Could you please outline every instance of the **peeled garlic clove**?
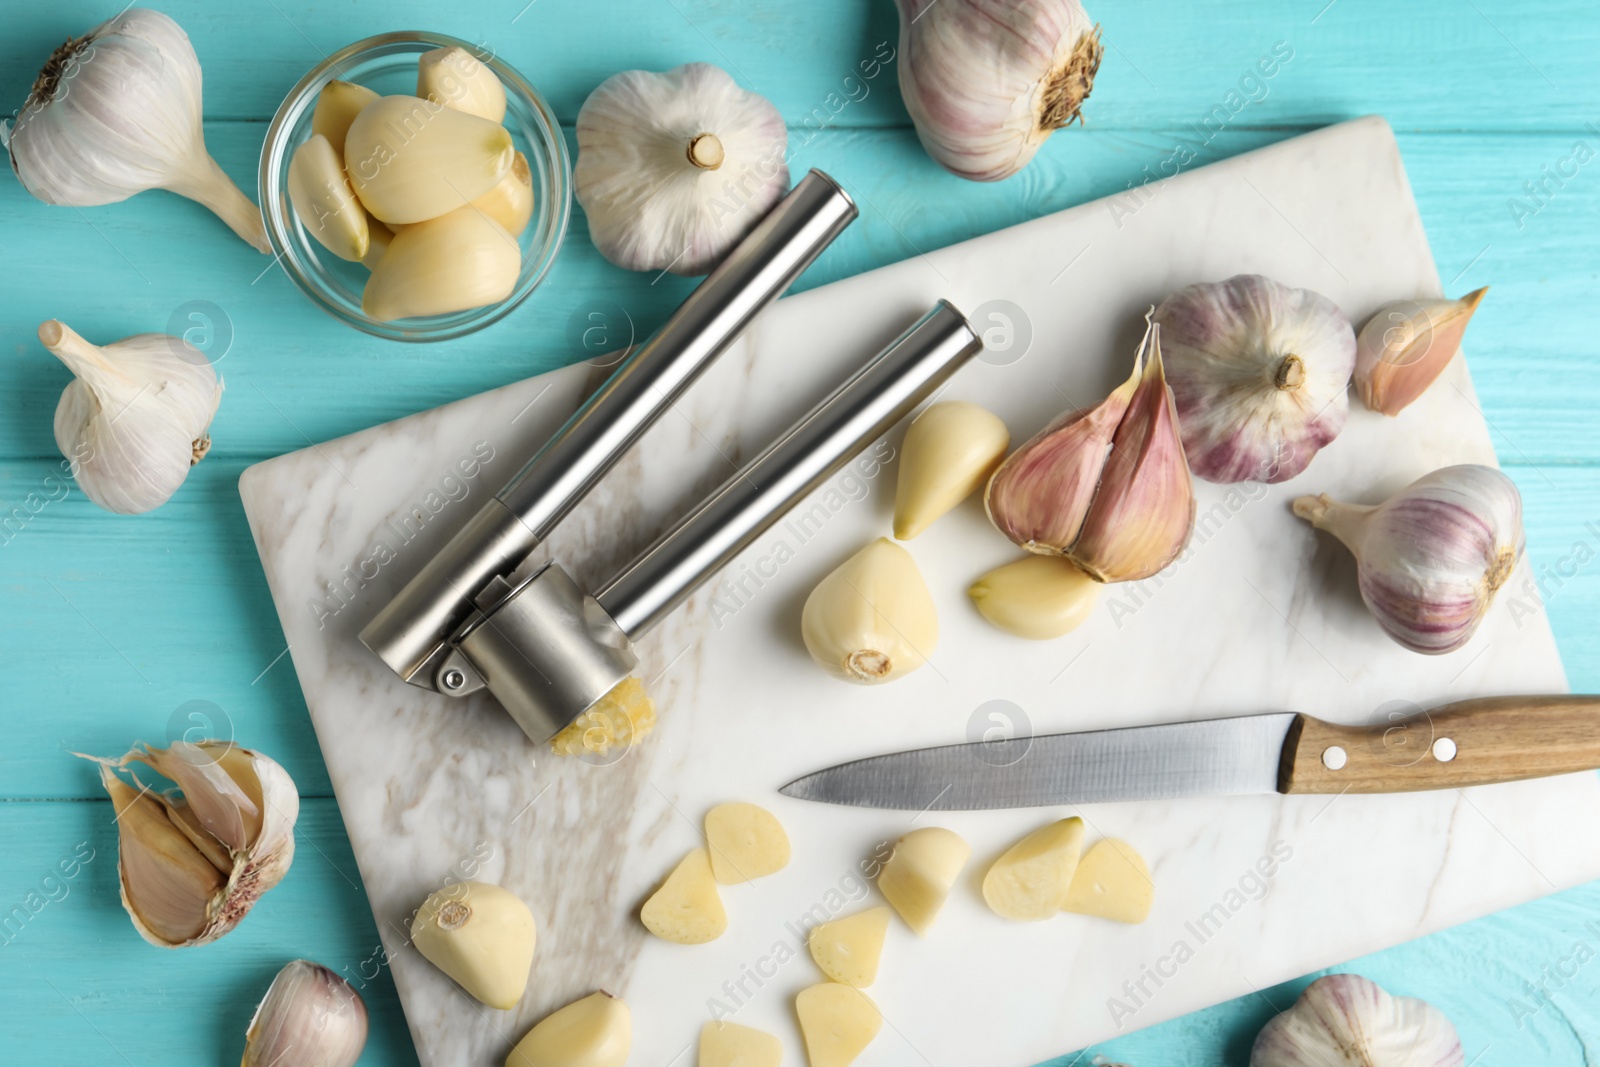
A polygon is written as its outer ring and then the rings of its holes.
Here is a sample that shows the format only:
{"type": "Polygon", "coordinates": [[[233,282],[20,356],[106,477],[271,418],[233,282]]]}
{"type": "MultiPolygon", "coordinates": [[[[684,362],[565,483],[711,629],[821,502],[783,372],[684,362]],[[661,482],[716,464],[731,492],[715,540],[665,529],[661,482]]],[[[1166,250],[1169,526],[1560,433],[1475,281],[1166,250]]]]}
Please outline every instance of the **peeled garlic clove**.
{"type": "Polygon", "coordinates": [[[41,71],[6,141],[13,168],[28,191],[45,203],[86,207],[119,202],[143,190],[162,188],[194,200],[217,214],[233,231],[259,251],[271,252],[260,211],[209,156],[202,131],[202,71],[189,39],[177,23],[161,12],[132,7],[56,50],[41,71]]]}
{"type": "Polygon", "coordinates": [[[500,124],[506,116],[507,100],[504,87],[490,69],[465,49],[458,46],[450,46],[425,52],[419,57],[417,92],[418,98],[434,100],[456,110],[477,116],[500,124]]]}
{"type": "Polygon", "coordinates": [[[808,949],[818,967],[833,981],[860,988],[870,986],[876,979],[890,914],[890,908],[877,906],[812,928],[808,935],[808,949]]]}
{"type": "Polygon", "coordinates": [[[418,316],[441,315],[494,303],[507,298],[515,288],[521,269],[521,249],[514,238],[488,216],[469,205],[441,217],[406,226],[394,235],[386,252],[373,268],[362,295],[362,311],[373,319],[389,321],[418,316]]]}
{"type": "Polygon", "coordinates": [[[894,536],[902,541],[914,538],[940,517],[984,485],[1005,456],[1009,443],[1009,432],[1001,419],[974,403],[951,401],[933,404],[912,421],[903,443],[894,514],[894,536]]]}
{"type": "Polygon", "coordinates": [[[102,782],[116,810],[119,833],[119,879],[123,904],[139,933],[149,942],[164,947],[182,947],[214,941],[237,925],[262,894],[277,884],[288,870],[294,852],[293,827],[298,815],[299,796],[283,767],[259,753],[224,742],[177,742],[168,750],[140,745],[118,758],[85,757],[99,764],[102,782]],[[182,797],[152,792],[135,777],[131,786],[115,772],[137,761],[172,779],[183,792],[182,797]]]}
{"type": "Polygon", "coordinates": [[[1313,291],[1292,289],[1260,275],[1238,275],[1223,282],[1193,285],[1169,295],[1155,311],[1188,462],[1197,476],[1213,482],[1281,482],[1302,472],[1317,452],[1337,436],[1348,417],[1347,387],[1356,362],[1356,340],[1348,319],[1334,303],[1313,291]]]}
{"type": "Polygon", "coordinates": [[[938,641],[938,624],[933,600],[912,557],[905,549],[881,537],[851,557],[815,587],[805,602],[801,619],[803,640],[813,659],[833,676],[858,684],[875,684],[892,680],[922,666],[938,641]]]}
{"type": "Polygon", "coordinates": [[[1095,580],[1110,582],[1141,580],[1162,570],[1181,554],[1191,533],[1195,514],[1193,487],[1172,394],[1164,378],[1160,326],[1151,326],[1141,378],[1117,430],[1084,524],[1067,556],[1095,580]]]}
{"type": "Polygon", "coordinates": [[[366,105],[351,124],[345,142],[344,163],[357,196],[370,213],[385,223],[405,224],[433,219],[459,209],[493,188],[509,172],[516,152],[509,132],[498,123],[412,96],[386,96],[366,105]]]}
{"type": "Polygon", "coordinates": [[[630,676],[619,683],[609,692],[560,731],[550,741],[551,748],[557,755],[582,755],[603,756],[615,749],[636,746],[652,731],[656,721],[655,705],[638,677],[630,676]]]}
{"type": "Polygon", "coordinates": [[[1087,618],[1097,599],[1099,585],[1069,560],[1041,555],[1030,555],[990,571],[969,587],[968,593],[981,615],[995,626],[1016,636],[1036,640],[1046,640],[1064,635],[1082,624],[1087,618]]]}
{"type": "Polygon", "coordinates": [[[314,135],[296,149],[291,159],[287,177],[287,187],[291,204],[302,226],[321,244],[340,258],[350,261],[360,261],[366,256],[369,245],[368,215],[357,199],[345,173],[342,162],[326,137],[314,135]]]}
{"type": "Polygon", "coordinates": [[[641,921],[650,932],[667,941],[682,944],[702,944],[719,938],[727,928],[727,919],[705,849],[695,849],[685,856],[641,909],[641,921]]]}
{"type": "Polygon", "coordinates": [[[1093,85],[1103,52],[1098,30],[1078,0],[897,0],[901,21],[899,44],[899,82],[903,99],[928,155],[954,174],[974,180],[993,181],[1008,177],[1024,167],[1052,132],[1077,120],[1093,85]]]}
{"type": "Polygon", "coordinates": [[[701,1031],[698,1056],[698,1067],[781,1067],[783,1047],[778,1038],[762,1031],[727,1022],[713,1021],[705,1024],[701,1031]]]}
{"type": "Polygon", "coordinates": [[[93,345],[56,319],[40,325],[39,340],[76,375],[63,392],[55,412],[54,431],[58,447],[72,463],[79,486],[98,506],[117,513],[136,514],[151,510],[168,500],[210,448],[209,428],[224,388],[204,354],[176,336],[142,333],[102,347],[93,345]]]}
{"type": "Polygon", "coordinates": [[[1334,974],[1311,982],[1295,1004],[1269,1021],[1258,1034],[1251,1051],[1249,1067],[1309,1067],[1322,1064],[1358,1064],[1379,1067],[1463,1067],[1465,1056],[1458,1034],[1446,1016],[1435,1007],[1420,999],[1392,997],[1369,979],[1353,974],[1334,974]]]}
{"type": "Polygon", "coordinates": [[[353,1067],[360,1057],[368,1032],[368,1016],[362,997],[344,980],[326,967],[304,960],[295,960],[286,965],[277,975],[250,1022],[241,1067],[353,1067]]]}
{"type": "Polygon", "coordinates": [[[506,1067],[624,1067],[631,1048],[631,1014],[625,1002],[603,991],[594,993],[559,1009],[536,1024],[515,1047],[506,1060],[506,1067]]]}
{"type": "Polygon", "coordinates": [[[341,80],[334,80],[325,85],[319,94],[312,116],[312,134],[325,137],[339,157],[342,163],[348,131],[355,118],[363,108],[379,98],[378,93],[364,86],[341,80]]]}
{"type": "Polygon", "coordinates": [[[1062,909],[1079,862],[1084,832],[1082,818],[1073,817],[1053,823],[1029,834],[1006,851],[989,869],[982,884],[983,899],[998,916],[1015,921],[1033,922],[1051,918],[1062,909]]]}
{"type": "Polygon", "coordinates": [[[368,214],[367,221],[369,240],[368,249],[361,262],[369,271],[374,269],[387,250],[395,234],[384,224],[368,214]]]}
{"type": "Polygon", "coordinates": [[[809,1067],[849,1067],[880,1032],[883,1018],[874,1002],[859,989],[832,982],[806,988],[796,996],[795,1007],[805,1045],[809,1067]]]}
{"type": "Polygon", "coordinates": [[[420,953],[482,1003],[504,1011],[516,1007],[526,988],[536,943],[536,926],[532,913],[521,899],[498,885],[469,881],[448,885],[429,896],[414,917],[410,929],[412,941],[420,953]]]}
{"type": "Polygon", "coordinates": [[[1128,924],[1138,924],[1146,921],[1153,903],[1154,885],[1144,859],[1126,842],[1104,838],[1093,846],[1078,861],[1061,907],[1063,911],[1100,917],[1128,924]]]}
{"type": "Polygon", "coordinates": [[[1342,504],[1325,495],[1300,497],[1292,503],[1295,514],[1340,539],[1356,556],[1361,596],[1386,633],[1406,648],[1426,654],[1445,654],[1466,645],[1488,610],[1498,589],[1508,580],[1525,548],[1520,495],[1512,481],[1497,469],[1480,465],[1459,465],[1432,471],[1376,507],[1342,504]]]}
{"type": "Polygon", "coordinates": [[[923,827],[901,837],[879,874],[878,887],[885,898],[920,937],[926,935],[972,851],[966,841],[952,831],[941,827],[923,827]]]}
{"type": "Polygon", "coordinates": [[[1358,336],[1354,377],[1358,393],[1367,407],[1387,415],[1396,415],[1421,395],[1441,373],[1457,353],[1464,331],[1488,290],[1486,286],[1455,300],[1439,299],[1385,304],[1365,325],[1358,336]]]}
{"type": "Polygon", "coordinates": [[[592,242],[607,260],[625,268],[691,275],[707,273],[766,213],[788,189],[787,126],[772,103],[739,87],[728,74],[710,64],[690,63],[660,74],[632,69],[612,76],[594,90],[579,111],[575,128],[579,152],[573,173],[574,194],[588,218],[592,242]]]}
{"type": "Polygon", "coordinates": [[[514,237],[522,234],[530,220],[533,207],[532,175],[525,154],[516,152],[510,171],[492,189],[472,201],[472,206],[486,214],[514,237]]]}
{"type": "Polygon", "coordinates": [[[705,831],[712,870],[717,882],[724,884],[740,884],[775,873],[788,865],[791,853],[790,841],[782,826],[770,812],[754,804],[731,802],[714,806],[705,816],[705,831]]]}

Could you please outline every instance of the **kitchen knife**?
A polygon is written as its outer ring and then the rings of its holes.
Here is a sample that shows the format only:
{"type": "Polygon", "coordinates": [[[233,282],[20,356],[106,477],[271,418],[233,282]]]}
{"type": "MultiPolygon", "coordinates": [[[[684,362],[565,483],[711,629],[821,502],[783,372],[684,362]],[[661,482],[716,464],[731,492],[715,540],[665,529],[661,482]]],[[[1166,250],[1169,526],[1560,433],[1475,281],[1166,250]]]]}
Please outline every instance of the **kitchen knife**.
{"type": "Polygon", "coordinates": [[[1404,792],[1506,782],[1600,768],[1600,696],[1554,695],[1496,697],[1459,701],[1407,718],[1364,726],[1342,726],[1290,712],[955,744],[870,757],[828,768],[788,783],[780,792],[795,798],[862,807],[913,810],[970,810],[1255,793],[1318,794],[1404,792]]]}

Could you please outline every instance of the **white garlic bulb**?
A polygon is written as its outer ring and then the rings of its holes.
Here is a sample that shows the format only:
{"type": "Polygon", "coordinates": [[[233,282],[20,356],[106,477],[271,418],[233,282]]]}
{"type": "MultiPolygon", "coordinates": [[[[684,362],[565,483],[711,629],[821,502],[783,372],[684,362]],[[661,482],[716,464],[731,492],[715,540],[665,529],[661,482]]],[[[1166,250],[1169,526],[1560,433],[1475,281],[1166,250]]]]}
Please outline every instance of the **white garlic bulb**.
{"type": "Polygon", "coordinates": [[[1419,999],[1394,997],[1366,978],[1353,974],[1334,974],[1313,981],[1293,1006],[1266,1023],[1253,1044],[1249,1067],[1460,1067],[1466,1062],[1459,1036],[1447,1017],[1433,1005],[1419,999]]]}
{"type": "Polygon", "coordinates": [[[1404,647],[1426,654],[1448,653],[1469,641],[1500,587],[1508,580],[1524,549],[1521,501],[1516,485],[1500,471],[1483,465],[1459,465],[1430,472],[1377,507],[1338,503],[1326,495],[1300,497],[1292,503],[1295,514],[1337,537],[1356,555],[1361,596],[1384,630],[1404,647]]]}
{"type": "Polygon", "coordinates": [[[814,661],[832,675],[846,681],[866,685],[890,681],[922,666],[938,641],[937,611],[927,586],[909,551],[885,538],[878,538],[840,565],[815,587],[804,604],[801,623],[803,640],[814,661]]]}
{"type": "Polygon", "coordinates": [[[138,745],[119,758],[87,757],[100,765],[102,784],[113,802],[118,830],[119,877],[122,903],[140,934],[153,945],[176,948],[209,943],[231,931],[263,894],[277,884],[288,870],[294,853],[293,830],[300,802],[293,782],[279,764],[259,753],[223,741],[178,742],[166,750],[138,745]],[[132,772],[132,786],[116,773],[137,761],[173,782],[181,793],[153,791],[132,772]]]}
{"type": "Polygon", "coordinates": [[[200,65],[186,34],[170,17],[156,11],[132,7],[81,37],[68,40],[47,60],[8,137],[12,167],[32,196],[55,205],[92,206],[118,202],[147,189],[163,188],[196,201],[217,214],[233,231],[261,252],[270,252],[260,211],[216,164],[205,147],[202,125],[202,78],[200,65]]]}
{"type": "Polygon", "coordinates": [[[1223,282],[1192,285],[1169,295],[1155,311],[1165,348],[1168,378],[1174,394],[1186,453],[1194,475],[1221,484],[1244,481],[1281,482],[1301,473],[1320,449],[1337,437],[1348,417],[1347,389],[1356,360],[1356,339],[1350,322],[1335,304],[1313,291],[1292,289],[1260,275],[1238,275],[1223,282]]]}
{"type": "Polygon", "coordinates": [[[902,97],[928,155],[957,176],[982,181],[1001,180],[1024,168],[1051,133],[1079,118],[1082,105],[1089,95],[1103,54],[1099,31],[1078,0],[896,0],[901,19],[899,43],[899,81],[902,97]]]}
{"type": "Polygon", "coordinates": [[[64,391],[56,409],[54,427],[57,446],[74,464],[78,484],[95,504],[114,512],[136,515],[161,505],[174,493],[211,446],[208,430],[224,388],[204,354],[177,336],[142,333],[102,347],[91,344],[58,320],[49,320],[38,328],[41,342],[77,375],[64,391]]]}
{"type": "Polygon", "coordinates": [[[360,1057],[368,1034],[368,1014],[362,998],[348,982],[327,968],[306,960],[293,960],[280,970],[249,1023],[241,1067],[352,1067],[360,1057]]]}
{"type": "Polygon", "coordinates": [[[573,176],[574,194],[587,215],[593,245],[611,262],[631,270],[666,270],[683,275],[706,274],[788,190],[787,133],[782,115],[767,99],[739,87],[727,73],[707,63],[690,63],[659,74],[634,69],[611,76],[593,91],[577,114],[578,155],[573,176]]]}

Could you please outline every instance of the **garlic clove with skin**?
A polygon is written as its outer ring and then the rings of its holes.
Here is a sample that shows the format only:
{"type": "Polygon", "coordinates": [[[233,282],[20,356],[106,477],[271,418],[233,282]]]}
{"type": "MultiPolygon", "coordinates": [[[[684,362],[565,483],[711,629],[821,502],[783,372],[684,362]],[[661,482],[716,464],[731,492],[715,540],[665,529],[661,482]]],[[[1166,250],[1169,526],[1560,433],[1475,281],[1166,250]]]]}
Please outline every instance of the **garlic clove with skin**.
{"type": "Polygon", "coordinates": [[[1087,619],[1098,598],[1099,584],[1068,559],[1031,554],[1023,558],[990,571],[969,587],[968,594],[979,612],[993,625],[1016,636],[1034,640],[1046,640],[1059,637],[1075,629],[1087,619]]]}
{"type": "Polygon", "coordinates": [[[360,1057],[368,1034],[368,1014],[362,998],[348,982],[327,968],[306,960],[293,960],[280,970],[249,1023],[241,1067],[353,1067],[360,1057]]]}
{"type": "Polygon", "coordinates": [[[1455,300],[1441,299],[1385,304],[1363,327],[1358,337],[1354,378],[1358,393],[1368,409],[1394,416],[1418,398],[1443,371],[1457,353],[1465,330],[1487,291],[1486,286],[1455,300]]]}
{"type": "Polygon", "coordinates": [[[54,416],[54,434],[59,449],[73,464],[78,485],[93,502],[109,511],[131,515],[148,511],[167,501],[210,448],[209,426],[221,400],[223,386],[205,355],[180,338],[161,334],[141,334],[104,346],[94,346],[57,319],[40,325],[39,340],[77,376],[63,391],[54,416]]]}
{"type": "Polygon", "coordinates": [[[12,166],[30,194],[49,204],[83,207],[119,202],[147,189],[162,188],[194,200],[214,212],[240,237],[264,254],[271,251],[259,209],[219,167],[206,149],[202,126],[202,73],[188,36],[169,16],[153,10],[130,8],[54,51],[39,74],[7,140],[12,166]]]}
{"type": "Polygon", "coordinates": [[[1090,94],[1103,52],[1099,32],[1078,0],[897,0],[901,23],[899,42],[899,81],[902,97],[923,145],[933,159],[957,176],[984,182],[1005,179],[1025,166],[1052,132],[1080,118],[1081,107],[1090,94]]]}
{"type": "Polygon", "coordinates": [[[806,600],[801,619],[802,637],[813,659],[833,676],[857,684],[869,685],[891,681],[922,666],[938,641],[938,623],[933,599],[909,551],[885,538],[878,538],[840,565],[816,586],[806,600]]]}
{"type": "Polygon", "coordinates": [[[1404,647],[1425,654],[1445,654],[1466,645],[1486,614],[1498,589],[1508,580],[1524,550],[1521,499],[1513,482],[1499,470],[1481,465],[1459,465],[1435,470],[1376,507],[1342,504],[1325,495],[1300,497],[1293,502],[1294,514],[1340,539],[1356,557],[1361,596],[1385,632],[1404,647]]]}
{"type": "Polygon", "coordinates": [[[357,195],[370,214],[388,224],[408,224],[436,218],[465,206],[494,187],[512,167],[515,151],[510,133],[498,123],[427,100],[404,95],[381,97],[365,106],[351,123],[345,142],[344,165],[357,195]]]}
{"type": "Polygon", "coordinates": [[[525,992],[536,945],[536,923],[530,910],[522,900],[502,887],[487,883],[468,881],[448,885],[429,896],[414,917],[410,930],[412,941],[420,953],[484,1005],[503,1010],[514,1008],[525,992]]]}
{"type": "Polygon", "coordinates": [[[312,116],[312,133],[326,138],[342,162],[348,131],[355,118],[364,107],[379,98],[379,94],[370,88],[346,81],[334,80],[325,85],[319,94],[312,116]]]}
{"type": "Polygon", "coordinates": [[[895,499],[894,536],[902,541],[912,539],[986,483],[1004,457],[1010,442],[1009,432],[998,416],[977,405],[959,400],[933,404],[916,417],[907,431],[903,445],[895,499]]]}
{"type": "Polygon", "coordinates": [[[1249,1067],[1314,1067],[1325,1064],[1370,1065],[1374,1067],[1464,1067],[1465,1058],[1459,1035],[1447,1017],[1433,1005],[1416,998],[1393,997],[1372,981],[1355,974],[1344,973],[1324,976],[1310,984],[1292,1007],[1273,1018],[1259,1032],[1251,1050],[1249,1067]]]}
{"type": "Polygon", "coordinates": [[[362,293],[362,311],[372,318],[387,321],[411,317],[446,314],[504,300],[514,289],[522,268],[521,250],[515,238],[481,210],[469,205],[437,218],[409,225],[395,233],[381,259],[373,266],[371,276],[362,293]]]}
{"type": "Polygon", "coordinates": [[[418,59],[417,97],[425,99],[432,99],[454,109],[497,123],[504,121],[507,105],[504,87],[490,69],[464,48],[451,46],[424,52],[418,59]]]}
{"type": "Polygon", "coordinates": [[[622,268],[692,275],[707,273],[775,204],[788,188],[787,128],[782,116],[769,101],[740,87],[727,73],[709,64],[692,63],[661,73],[631,70],[611,76],[593,91],[579,111],[576,124],[578,154],[573,173],[574,194],[588,218],[591,240],[606,259],[622,268]]]}
{"type": "Polygon", "coordinates": [[[355,196],[340,158],[326,137],[316,133],[295,150],[288,169],[287,186],[291,204],[302,226],[327,250],[348,261],[361,261],[366,257],[370,242],[367,213],[355,196]]]}

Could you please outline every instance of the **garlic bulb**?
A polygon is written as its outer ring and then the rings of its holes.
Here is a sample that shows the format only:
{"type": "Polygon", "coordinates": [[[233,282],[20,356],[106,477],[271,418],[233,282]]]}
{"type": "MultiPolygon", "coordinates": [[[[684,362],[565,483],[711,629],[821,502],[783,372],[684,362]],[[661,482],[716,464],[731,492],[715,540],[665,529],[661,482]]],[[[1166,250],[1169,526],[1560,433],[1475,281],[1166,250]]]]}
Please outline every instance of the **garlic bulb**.
{"type": "Polygon", "coordinates": [[[1363,327],[1357,339],[1357,353],[1354,378],[1359,396],[1370,409],[1392,416],[1405,408],[1426,390],[1455,356],[1468,324],[1487,291],[1487,286],[1456,300],[1441,299],[1385,304],[1363,327]]]}
{"type": "Polygon", "coordinates": [[[515,151],[510,133],[498,123],[427,100],[402,95],[382,97],[363,107],[352,122],[345,139],[344,164],[357,196],[371,215],[388,224],[413,223],[435,218],[463,207],[495,186],[512,167],[515,151]]]}
{"type": "Polygon", "coordinates": [[[118,202],[147,189],[162,188],[196,201],[217,214],[234,232],[261,252],[270,252],[260,211],[219,167],[206,150],[202,126],[202,74],[188,36],[171,18],[157,11],[131,7],[79,38],[70,39],[53,53],[38,76],[7,140],[12,166],[29,193],[48,204],[91,207],[118,202]]]}
{"type": "Polygon", "coordinates": [[[287,186],[291,204],[301,224],[319,243],[342,259],[359,262],[366,256],[370,241],[368,215],[356,197],[345,172],[342,161],[325,135],[315,134],[295,149],[287,174],[287,186]]]}
{"type": "Polygon", "coordinates": [[[998,468],[985,491],[985,506],[994,525],[1014,542],[1033,553],[1065,556],[1097,582],[1136,581],[1157,573],[1178,557],[1187,542],[1195,515],[1193,489],[1170,390],[1164,376],[1160,326],[1149,326],[1129,379],[1096,408],[1067,413],[1020,447],[998,468]]]}
{"type": "Polygon", "coordinates": [[[1022,169],[1053,131],[1079,119],[1081,107],[1091,91],[1103,52],[1098,30],[1078,0],[897,0],[901,21],[899,82],[903,98],[924,147],[933,159],[957,176],[982,181],[1001,180],[1022,169]]]}
{"type": "Polygon", "coordinates": [[[1337,503],[1326,495],[1300,497],[1292,503],[1295,514],[1339,538],[1356,556],[1361,596],[1384,630],[1404,647],[1429,655],[1451,652],[1467,643],[1486,613],[1498,589],[1508,580],[1525,547],[1520,496],[1510,478],[1492,467],[1460,464],[1430,472],[1377,507],[1337,503]]]}
{"type": "Polygon", "coordinates": [[[430,50],[419,57],[417,92],[419,98],[435,100],[451,108],[498,123],[503,121],[507,106],[507,100],[504,88],[492,71],[469,52],[458,45],[430,50]]]}
{"type": "Polygon", "coordinates": [[[593,91],[577,114],[578,155],[573,174],[574,194],[587,215],[593,244],[610,262],[632,270],[666,270],[683,275],[705,274],[763,217],[788,188],[787,131],[782,115],[765,99],[741,88],[721,68],[693,62],[662,73],[631,70],[611,76],[593,91]]]}
{"type": "Polygon", "coordinates": [[[525,991],[536,944],[536,921],[523,900],[498,885],[468,881],[450,884],[430,895],[418,910],[410,926],[411,939],[419,952],[480,1002],[497,1009],[508,1010],[516,1006],[525,991]]]}
{"type": "Polygon", "coordinates": [[[138,745],[120,758],[83,757],[99,764],[102,783],[113,803],[119,834],[119,875],[122,902],[139,933],[152,944],[173,948],[210,943],[230,931],[265,892],[275,886],[288,871],[294,852],[293,827],[298,814],[299,795],[283,767],[259,753],[220,741],[178,742],[166,750],[138,745]],[[155,793],[130,771],[131,785],[115,772],[137,761],[173,782],[180,792],[155,793]]]}
{"type": "Polygon", "coordinates": [[[1351,1067],[1462,1067],[1466,1060],[1458,1034],[1444,1013],[1421,999],[1393,997],[1370,980],[1355,974],[1334,974],[1318,979],[1309,985],[1294,1005],[1268,1022],[1258,1034],[1251,1052],[1249,1067],[1318,1067],[1347,1064],[1351,1067]]]}
{"type": "Polygon", "coordinates": [[[363,1000],[350,984],[326,967],[306,960],[293,960],[280,970],[249,1023],[241,1067],[353,1067],[360,1057],[368,1034],[368,1014],[363,1000]]]}
{"type": "Polygon", "coordinates": [[[808,596],[802,612],[802,636],[813,659],[833,676],[856,684],[877,684],[902,676],[922,665],[937,643],[938,625],[933,599],[910,553],[886,538],[879,538],[852,556],[821,581],[808,596]]]}
{"type": "Polygon", "coordinates": [[[517,1044],[506,1061],[506,1067],[624,1067],[631,1048],[631,1013],[623,1000],[603,991],[594,993],[559,1009],[536,1024],[517,1044]]]}
{"type": "Polygon", "coordinates": [[[205,356],[180,338],[159,334],[139,334],[103,347],[92,345],[58,320],[49,320],[39,327],[39,340],[77,376],[63,391],[55,413],[54,430],[58,448],[74,463],[77,482],[93,502],[114,513],[139,514],[161,505],[173,494],[211,446],[208,430],[224,388],[205,356]]]}
{"type": "Polygon", "coordinates": [[[393,236],[387,250],[372,268],[372,274],[362,293],[362,311],[372,318],[387,321],[410,317],[445,314],[505,300],[515,287],[521,271],[521,250],[516,240],[487,214],[469,205],[442,216],[406,226],[393,236]]]}
{"type": "Polygon", "coordinates": [[[1030,554],[1021,559],[990,571],[969,587],[968,594],[983,617],[1000,629],[1017,636],[1035,640],[1046,640],[1061,636],[1076,628],[1086,620],[1097,599],[1099,585],[1069,560],[1060,557],[1030,554]]]}
{"type": "Polygon", "coordinates": [[[1309,290],[1294,290],[1260,275],[1238,275],[1223,282],[1192,285],[1168,296],[1156,310],[1155,318],[1162,328],[1169,376],[1189,464],[1197,476],[1213,482],[1231,483],[1249,480],[1276,483],[1301,473],[1318,451],[1339,434],[1348,416],[1347,388],[1356,359],[1355,335],[1347,318],[1333,302],[1309,290]]]}
{"type": "Polygon", "coordinates": [[[894,514],[894,536],[902,541],[914,538],[941,516],[983,486],[1005,456],[1010,440],[1008,429],[998,417],[978,405],[958,400],[933,404],[914,419],[905,436],[897,485],[894,514]]]}

